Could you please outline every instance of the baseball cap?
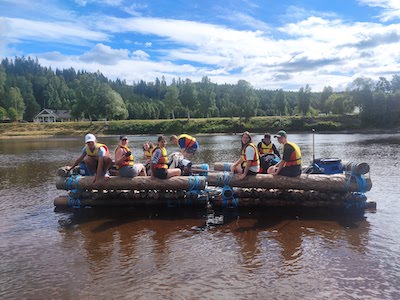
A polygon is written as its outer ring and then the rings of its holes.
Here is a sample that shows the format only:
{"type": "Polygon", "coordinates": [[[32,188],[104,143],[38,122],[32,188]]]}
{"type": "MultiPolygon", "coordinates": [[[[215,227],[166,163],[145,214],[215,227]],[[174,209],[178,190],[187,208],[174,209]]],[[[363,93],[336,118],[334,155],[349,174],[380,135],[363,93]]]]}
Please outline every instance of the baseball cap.
{"type": "Polygon", "coordinates": [[[95,142],[96,141],[96,137],[92,134],[91,135],[90,133],[86,135],[85,138],[85,143],[91,142],[95,142]]]}
{"type": "Polygon", "coordinates": [[[283,137],[287,137],[287,133],[283,130],[281,130],[277,132],[274,136],[276,138],[283,137]]]}
{"type": "Polygon", "coordinates": [[[128,140],[128,137],[124,135],[121,135],[119,138],[119,140],[128,140]]]}

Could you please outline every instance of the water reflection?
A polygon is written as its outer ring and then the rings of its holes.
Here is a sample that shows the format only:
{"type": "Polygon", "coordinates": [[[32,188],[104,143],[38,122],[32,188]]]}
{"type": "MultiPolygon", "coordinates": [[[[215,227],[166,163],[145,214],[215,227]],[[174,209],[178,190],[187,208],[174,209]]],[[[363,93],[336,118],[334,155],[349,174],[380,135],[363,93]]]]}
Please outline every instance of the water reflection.
{"type": "Polygon", "coordinates": [[[64,218],[59,221],[59,231],[64,238],[65,246],[69,247],[78,230],[82,241],[86,259],[96,268],[92,272],[107,268],[111,259],[124,267],[140,264],[144,269],[154,269],[169,263],[174,254],[171,244],[183,242],[199,234],[206,236],[211,233],[216,238],[210,243],[206,242],[207,251],[231,251],[237,248],[242,256],[237,263],[252,271],[263,269],[271,257],[285,269],[280,276],[301,273],[304,265],[303,256],[311,241],[318,241],[318,248],[322,247],[318,258],[327,254],[323,252],[346,244],[356,252],[365,253],[368,239],[369,223],[360,215],[346,217],[323,214],[313,214],[278,210],[270,211],[247,211],[225,210],[220,212],[224,223],[218,226],[208,226],[205,211],[194,210],[148,209],[141,210],[131,209],[115,209],[111,210],[95,209],[78,210],[68,213],[68,218],[64,218]],[[220,242],[224,245],[228,249],[220,249],[220,242]],[[232,238],[227,239],[224,233],[228,233],[232,238]]]}

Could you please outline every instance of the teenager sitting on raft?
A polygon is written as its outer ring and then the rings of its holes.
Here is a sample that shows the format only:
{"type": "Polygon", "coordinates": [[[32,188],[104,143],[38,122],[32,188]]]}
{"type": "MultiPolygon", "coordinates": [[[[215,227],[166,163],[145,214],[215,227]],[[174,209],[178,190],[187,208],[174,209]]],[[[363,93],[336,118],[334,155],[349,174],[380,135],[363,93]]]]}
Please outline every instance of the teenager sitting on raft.
{"type": "Polygon", "coordinates": [[[151,164],[152,178],[166,179],[172,177],[181,175],[181,169],[175,168],[168,169],[168,156],[166,148],[165,149],[167,142],[165,136],[159,136],[158,140],[158,144],[156,148],[152,152],[151,164]]]}
{"type": "Polygon", "coordinates": [[[140,163],[134,163],[134,158],[131,151],[128,147],[128,140],[127,136],[120,136],[119,143],[116,148],[114,152],[115,156],[115,164],[118,171],[119,176],[123,177],[132,178],[139,175],[142,176],[146,176],[146,171],[144,165],[140,163]]]}
{"type": "Polygon", "coordinates": [[[241,139],[242,145],[241,152],[241,156],[231,167],[231,172],[240,174],[238,178],[239,180],[243,180],[246,176],[251,175],[256,175],[260,170],[260,163],[258,151],[256,147],[253,143],[249,132],[245,131],[242,135],[241,139]]]}
{"type": "Polygon", "coordinates": [[[95,136],[89,133],[85,137],[85,146],[82,150],[81,154],[76,160],[72,166],[68,170],[68,171],[72,170],[74,167],[78,165],[83,161],[90,172],[95,175],[93,183],[96,183],[99,179],[109,175],[107,173],[110,168],[112,164],[112,160],[109,154],[108,147],[104,144],[98,143],[95,136]]]}
{"type": "Polygon", "coordinates": [[[147,175],[151,175],[150,163],[152,155],[152,153],[155,147],[153,143],[148,141],[146,141],[143,145],[143,158],[145,161],[145,163],[144,164],[146,169],[147,175]]]}
{"type": "Polygon", "coordinates": [[[296,177],[301,175],[301,165],[302,161],[301,152],[299,146],[295,143],[287,141],[287,133],[281,129],[274,137],[277,138],[279,143],[283,145],[283,155],[281,161],[277,164],[268,168],[267,172],[268,174],[285,176],[290,177],[296,177]]]}

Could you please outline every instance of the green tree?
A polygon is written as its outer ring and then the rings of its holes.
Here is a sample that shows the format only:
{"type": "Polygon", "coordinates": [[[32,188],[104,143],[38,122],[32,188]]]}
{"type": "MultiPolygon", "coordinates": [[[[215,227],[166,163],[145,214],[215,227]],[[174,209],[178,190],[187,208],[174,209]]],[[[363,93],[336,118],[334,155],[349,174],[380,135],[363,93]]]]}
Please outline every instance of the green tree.
{"type": "Polygon", "coordinates": [[[5,108],[1,107],[0,108],[0,120],[6,120],[4,119],[8,118],[8,114],[5,108]]]}
{"type": "Polygon", "coordinates": [[[322,112],[325,113],[327,113],[331,110],[326,107],[326,103],[328,99],[333,93],[333,88],[329,86],[325,86],[320,96],[318,109],[322,112]]]}
{"type": "Polygon", "coordinates": [[[281,88],[276,94],[274,98],[273,104],[274,104],[276,114],[279,115],[286,115],[287,113],[287,103],[285,94],[283,90],[281,88]]]}
{"type": "Polygon", "coordinates": [[[4,96],[5,90],[5,86],[7,79],[7,75],[3,66],[1,64],[0,67],[0,105],[3,105],[2,100],[4,96]]]}
{"type": "Polygon", "coordinates": [[[354,105],[352,101],[352,97],[348,94],[344,94],[344,93],[339,94],[333,93],[333,94],[329,96],[328,100],[326,102],[326,107],[327,111],[331,112],[334,114],[339,114],[341,115],[352,112],[354,108],[354,105]]]}
{"type": "Polygon", "coordinates": [[[205,76],[202,79],[198,86],[198,96],[197,98],[199,102],[200,107],[199,110],[201,114],[202,117],[207,117],[218,116],[219,112],[218,108],[216,105],[216,94],[214,90],[214,86],[211,82],[209,78],[205,76]]]}
{"type": "Polygon", "coordinates": [[[18,118],[18,114],[17,110],[13,107],[10,107],[7,112],[8,116],[11,121],[16,121],[20,118],[18,118]]]}
{"type": "Polygon", "coordinates": [[[391,84],[392,92],[400,91],[400,77],[399,75],[395,75],[392,77],[391,84]]]}
{"type": "Polygon", "coordinates": [[[311,97],[311,89],[309,85],[307,83],[306,87],[301,87],[299,91],[297,96],[298,108],[299,112],[303,115],[308,115],[306,114],[310,111],[311,97]]]}
{"type": "Polygon", "coordinates": [[[180,94],[180,100],[182,105],[187,111],[187,116],[189,120],[192,113],[192,115],[194,111],[198,110],[199,106],[199,101],[198,103],[197,96],[198,94],[195,86],[190,79],[186,79],[184,83],[182,84],[180,94]]]}
{"type": "Polygon", "coordinates": [[[239,80],[237,84],[234,87],[232,91],[231,98],[236,107],[236,112],[239,117],[242,118],[248,119],[255,116],[259,103],[259,99],[255,92],[250,83],[244,80],[239,80]]]}
{"type": "Polygon", "coordinates": [[[171,85],[167,87],[167,91],[165,95],[164,101],[166,108],[171,115],[172,115],[172,119],[175,119],[175,111],[180,104],[179,95],[179,91],[176,85],[172,85],[171,83],[171,85]]]}
{"type": "Polygon", "coordinates": [[[375,87],[375,91],[380,91],[386,93],[390,93],[392,90],[391,84],[387,79],[383,77],[379,77],[379,81],[377,82],[375,87]]]}
{"type": "Polygon", "coordinates": [[[14,117],[15,115],[16,120],[19,120],[23,118],[23,115],[26,107],[24,101],[20,92],[19,88],[13,87],[11,87],[8,93],[8,95],[6,99],[6,106],[8,110],[9,117],[13,116],[14,117]],[[13,108],[16,112],[12,111],[10,112],[10,108],[13,108]]]}
{"type": "Polygon", "coordinates": [[[120,120],[128,118],[128,111],[122,97],[107,84],[103,83],[98,91],[97,100],[102,110],[98,111],[100,116],[105,117],[109,120],[114,120],[112,119],[120,120]]]}

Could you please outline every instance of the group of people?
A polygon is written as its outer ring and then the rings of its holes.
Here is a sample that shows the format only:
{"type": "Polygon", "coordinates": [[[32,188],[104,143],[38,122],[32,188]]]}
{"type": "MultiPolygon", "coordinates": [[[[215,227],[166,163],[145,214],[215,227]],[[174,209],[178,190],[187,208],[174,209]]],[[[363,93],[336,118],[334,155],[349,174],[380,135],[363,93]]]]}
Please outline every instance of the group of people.
{"type": "MultiPolygon", "coordinates": [[[[293,177],[301,175],[301,151],[297,144],[288,141],[286,132],[281,130],[274,136],[282,146],[282,156],[271,141],[271,135],[267,132],[256,147],[252,142],[251,134],[247,131],[242,134],[241,139],[242,144],[240,157],[235,163],[231,165],[231,172],[239,174],[239,180],[243,180],[246,176],[264,173],[293,177]]],[[[124,135],[119,137],[119,142],[114,151],[114,155],[115,159],[114,163],[119,176],[124,177],[132,178],[136,176],[145,176],[150,175],[154,178],[164,179],[176,176],[180,176],[182,172],[181,168],[170,167],[168,155],[166,148],[167,141],[165,136],[159,136],[155,147],[150,141],[143,144],[145,164],[135,162],[133,155],[128,146],[128,137],[124,135]]],[[[85,137],[85,144],[80,155],[69,169],[70,170],[83,163],[88,171],[89,175],[94,175],[94,182],[98,181],[100,177],[107,177],[113,164],[108,147],[104,144],[98,143],[95,136],[89,133],[85,137]]],[[[182,134],[178,136],[172,135],[169,140],[174,144],[179,146],[182,155],[184,159],[191,160],[199,147],[198,141],[193,137],[187,134],[182,134]]]]}
{"type": "Polygon", "coordinates": [[[290,177],[296,177],[301,175],[301,165],[302,161],[300,148],[296,143],[287,141],[287,133],[281,130],[274,136],[282,146],[283,155],[281,155],[274,144],[271,141],[271,136],[269,133],[265,134],[261,142],[258,143],[257,148],[252,142],[251,134],[247,131],[242,134],[241,139],[242,145],[240,158],[235,163],[231,165],[231,172],[239,174],[239,181],[250,175],[255,175],[259,173],[265,173],[274,175],[278,175],[290,177]]]}
{"type": "MultiPolygon", "coordinates": [[[[167,142],[165,136],[159,136],[156,147],[150,142],[145,142],[143,145],[145,163],[135,163],[133,154],[128,146],[128,136],[120,136],[119,142],[114,151],[114,155],[115,159],[114,163],[119,176],[124,177],[132,178],[136,176],[145,176],[150,175],[155,178],[164,179],[175,176],[180,176],[182,172],[180,168],[169,168],[169,161],[166,148],[167,142]]],[[[94,183],[98,181],[100,177],[109,177],[109,171],[113,164],[108,147],[104,144],[97,142],[96,137],[90,133],[85,136],[85,144],[80,155],[68,170],[69,171],[79,165],[84,167],[88,175],[94,175],[94,183]]],[[[169,140],[180,147],[182,155],[186,159],[191,159],[197,150],[199,145],[195,138],[187,134],[183,134],[179,136],[172,135],[169,140]]]]}

